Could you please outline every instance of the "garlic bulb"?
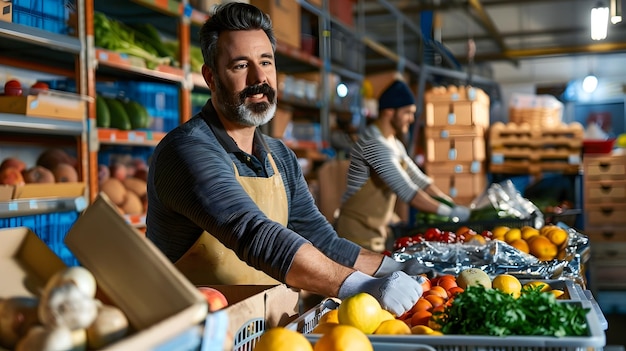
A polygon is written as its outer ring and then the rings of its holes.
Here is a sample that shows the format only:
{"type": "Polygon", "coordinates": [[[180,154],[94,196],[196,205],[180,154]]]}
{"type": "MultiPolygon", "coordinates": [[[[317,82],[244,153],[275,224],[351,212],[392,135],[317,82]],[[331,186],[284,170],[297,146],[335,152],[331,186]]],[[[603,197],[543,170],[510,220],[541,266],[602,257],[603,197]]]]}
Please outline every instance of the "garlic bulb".
{"type": "Polygon", "coordinates": [[[86,296],[78,286],[72,282],[68,282],[44,291],[41,298],[38,310],[38,315],[41,323],[50,328],[61,327],[65,327],[71,330],[88,327],[94,320],[97,314],[97,306],[96,301],[93,297],[86,296]]]}
{"type": "Polygon", "coordinates": [[[91,325],[87,329],[87,342],[89,349],[99,349],[119,340],[127,335],[129,323],[127,317],[120,309],[114,306],[104,304],[100,304],[97,317],[91,325]]]}
{"type": "Polygon", "coordinates": [[[62,327],[50,329],[39,325],[31,328],[28,332],[25,337],[20,340],[16,346],[15,351],[72,351],[74,347],[72,337],[72,332],[67,328],[62,327]]]}
{"type": "Polygon", "coordinates": [[[49,279],[44,290],[48,290],[54,287],[68,282],[72,282],[88,297],[94,298],[96,293],[97,286],[95,278],[89,270],[80,266],[73,266],[57,272],[49,279]]]}

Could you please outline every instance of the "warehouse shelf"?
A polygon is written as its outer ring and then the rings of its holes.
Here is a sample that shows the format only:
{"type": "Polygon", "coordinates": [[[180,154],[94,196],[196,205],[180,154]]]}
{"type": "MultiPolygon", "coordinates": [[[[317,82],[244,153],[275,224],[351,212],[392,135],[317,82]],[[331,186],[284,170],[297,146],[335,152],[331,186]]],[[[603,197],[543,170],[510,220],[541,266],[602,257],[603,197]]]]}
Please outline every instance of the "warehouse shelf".
{"type": "Polygon", "coordinates": [[[0,126],[3,132],[33,134],[46,134],[53,135],[76,136],[82,135],[85,129],[83,121],[69,121],[56,119],[35,117],[14,114],[0,113],[0,126]]]}
{"type": "Polygon", "coordinates": [[[83,197],[71,197],[67,198],[53,198],[31,199],[25,199],[0,202],[0,218],[7,218],[40,214],[57,212],[76,211],[80,212],[87,207],[87,200],[83,197]]]}
{"type": "MultiPolygon", "coordinates": [[[[79,39],[75,37],[54,33],[40,29],[15,23],[0,21],[0,37],[7,40],[3,40],[1,45],[4,49],[5,46],[15,48],[11,42],[19,42],[32,45],[39,47],[48,48],[73,54],[79,54],[82,47],[79,39]]],[[[3,54],[8,53],[3,51],[3,54]]]]}
{"type": "Polygon", "coordinates": [[[158,132],[137,130],[125,131],[113,129],[99,128],[98,131],[98,140],[100,144],[115,145],[153,146],[156,146],[167,133],[162,132],[158,132]]]}
{"type": "Polygon", "coordinates": [[[127,55],[118,53],[100,48],[96,48],[96,57],[99,63],[98,72],[114,76],[123,76],[129,79],[129,73],[138,78],[148,78],[170,82],[181,83],[185,80],[184,71],[180,68],[169,66],[161,65],[154,69],[146,68],[143,60],[127,55]],[[108,69],[105,70],[105,65],[108,69]]]}

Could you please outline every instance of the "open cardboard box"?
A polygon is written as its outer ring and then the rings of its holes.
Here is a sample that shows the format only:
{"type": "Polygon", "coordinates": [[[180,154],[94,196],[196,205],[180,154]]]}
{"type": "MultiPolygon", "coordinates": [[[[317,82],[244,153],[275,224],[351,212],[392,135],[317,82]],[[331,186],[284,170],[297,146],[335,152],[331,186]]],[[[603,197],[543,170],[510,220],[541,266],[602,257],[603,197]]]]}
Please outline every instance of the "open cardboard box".
{"type": "MultiPolygon", "coordinates": [[[[208,306],[205,298],[173,265],[154,245],[126,223],[115,207],[104,194],[100,194],[96,199],[81,215],[66,235],[65,242],[84,267],[90,270],[97,280],[98,296],[120,308],[128,317],[132,330],[128,337],[107,347],[102,350],[139,350],[156,349],[167,343],[169,350],[178,349],[171,342],[183,336],[201,338],[201,324],[207,316],[208,306]]],[[[2,277],[0,288],[0,297],[15,296],[37,296],[40,290],[54,273],[66,267],[62,260],[54,254],[46,244],[27,228],[0,229],[0,270],[2,277]]]]}
{"type": "Polygon", "coordinates": [[[277,326],[282,326],[286,325],[298,317],[299,305],[299,293],[295,290],[289,288],[283,284],[278,285],[210,285],[224,294],[228,301],[229,305],[221,310],[228,312],[228,331],[234,336],[251,321],[256,319],[260,319],[264,320],[266,329],[277,326]]]}
{"type": "Polygon", "coordinates": [[[85,183],[79,182],[70,182],[66,183],[54,183],[50,184],[42,183],[32,183],[23,185],[15,186],[15,190],[13,195],[13,199],[27,199],[38,198],[61,197],[78,197],[84,195],[85,187],[85,183]]]}
{"type": "Polygon", "coordinates": [[[96,278],[99,288],[110,301],[124,311],[135,332],[128,337],[106,348],[106,350],[130,350],[151,349],[193,328],[206,318],[208,310],[206,299],[175,267],[163,253],[128,224],[105,194],[100,193],[95,200],[80,216],[65,237],[65,243],[85,268],[89,269],[96,278]]]}

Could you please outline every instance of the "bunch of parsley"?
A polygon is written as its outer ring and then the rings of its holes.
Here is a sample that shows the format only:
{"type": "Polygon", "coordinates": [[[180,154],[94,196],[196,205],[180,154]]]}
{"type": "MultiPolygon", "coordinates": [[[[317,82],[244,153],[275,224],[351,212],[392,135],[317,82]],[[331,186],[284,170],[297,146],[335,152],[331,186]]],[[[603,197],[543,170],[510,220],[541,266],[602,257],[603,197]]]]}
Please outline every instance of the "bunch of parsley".
{"type": "Polygon", "coordinates": [[[540,292],[538,288],[525,290],[517,299],[497,289],[487,289],[482,286],[470,286],[463,292],[456,296],[452,304],[442,312],[434,315],[438,322],[442,327],[441,331],[445,334],[454,334],[500,336],[517,335],[550,336],[562,337],[567,336],[588,336],[588,327],[586,318],[589,308],[585,308],[578,304],[558,302],[554,295],[548,292],[540,292]]]}

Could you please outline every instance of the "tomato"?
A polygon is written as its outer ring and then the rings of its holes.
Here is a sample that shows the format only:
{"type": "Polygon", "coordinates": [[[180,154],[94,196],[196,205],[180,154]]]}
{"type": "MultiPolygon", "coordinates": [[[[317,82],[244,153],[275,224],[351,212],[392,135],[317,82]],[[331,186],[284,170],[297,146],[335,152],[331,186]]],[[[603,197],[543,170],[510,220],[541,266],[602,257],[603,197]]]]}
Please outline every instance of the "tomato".
{"type": "Polygon", "coordinates": [[[428,241],[438,241],[440,240],[441,232],[438,228],[433,228],[431,227],[426,230],[424,234],[424,238],[428,241]]]}
{"type": "Polygon", "coordinates": [[[47,83],[43,82],[35,82],[30,88],[31,95],[32,94],[36,94],[42,91],[47,91],[49,90],[49,86],[47,83]]]}
{"type": "Polygon", "coordinates": [[[4,94],[8,96],[21,96],[23,92],[21,84],[18,80],[13,79],[6,82],[4,86],[4,94]]]}
{"type": "Polygon", "coordinates": [[[413,241],[412,237],[408,236],[404,236],[406,237],[401,237],[395,240],[394,245],[394,249],[399,249],[405,247],[407,247],[413,245],[413,241]]]}
{"type": "Polygon", "coordinates": [[[484,230],[481,232],[481,236],[483,236],[483,237],[491,239],[493,237],[493,233],[489,230],[484,230]]]}

